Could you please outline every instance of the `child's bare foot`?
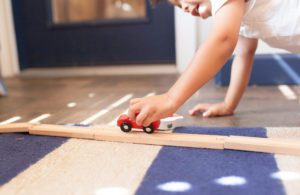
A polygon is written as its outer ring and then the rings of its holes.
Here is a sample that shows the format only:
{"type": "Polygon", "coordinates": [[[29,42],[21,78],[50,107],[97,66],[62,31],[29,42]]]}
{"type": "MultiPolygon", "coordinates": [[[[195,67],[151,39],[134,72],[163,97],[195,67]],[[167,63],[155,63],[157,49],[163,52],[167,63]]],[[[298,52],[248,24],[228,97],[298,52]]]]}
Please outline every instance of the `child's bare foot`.
{"type": "Polygon", "coordinates": [[[203,118],[204,117],[213,117],[222,116],[233,115],[234,111],[226,106],[225,102],[220,102],[222,103],[210,104],[199,104],[194,107],[194,108],[189,111],[189,114],[193,116],[202,113],[203,118]]]}

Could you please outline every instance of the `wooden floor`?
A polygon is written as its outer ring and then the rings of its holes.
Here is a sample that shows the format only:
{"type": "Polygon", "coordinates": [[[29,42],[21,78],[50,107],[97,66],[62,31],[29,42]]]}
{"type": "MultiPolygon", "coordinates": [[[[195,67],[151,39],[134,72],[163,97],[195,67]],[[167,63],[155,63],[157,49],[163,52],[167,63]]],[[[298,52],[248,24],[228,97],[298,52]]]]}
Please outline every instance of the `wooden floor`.
{"type": "MultiPolygon", "coordinates": [[[[50,78],[21,77],[4,79],[9,91],[9,97],[0,97],[0,123],[14,117],[19,122],[27,122],[41,116],[48,116],[40,122],[54,124],[89,122],[93,124],[112,124],[117,117],[128,108],[128,100],[132,97],[141,97],[151,93],[159,94],[167,90],[174,82],[179,75],[165,75],[113,76],[50,78]]],[[[151,164],[155,159],[161,148],[160,146],[149,146],[132,144],[101,142],[87,140],[69,139],[66,143],[51,152],[9,181],[0,187],[0,194],[106,194],[102,192],[116,192],[113,190],[119,190],[117,194],[134,194],[151,164]]],[[[249,87],[243,99],[234,116],[214,118],[190,117],[187,112],[194,104],[201,102],[215,102],[222,101],[227,88],[218,87],[211,82],[198,92],[178,110],[178,114],[183,115],[184,119],[175,121],[173,126],[230,126],[253,127],[267,127],[269,137],[300,137],[300,108],[298,98],[300,94],[300,88],[296,86],[284,87],[289,90],[289,95],[282,93],[277,86],[267,87],[249,87]]],[[[290,170],[300,175],[300,157],[275,155],[278,168],[283,171],[290,170]]],[[[284,181],[284,186],[287,194],[299,194],[299,180],[292,181],[284,181]]]]}
{"type": "MultiPolygon", "coordinates": [[[[102,110],[127,95],[132,95],[132,97],[141,97],[151,93],[159,94],[167,90],[173,83],[176,79],[178,75],[165,75],[113,76],[81,77],[55,78],[45,78],[23,77],[4,79],[9,91],[9,96],[0,98],[0,122],[16,116],[22,117],[18,122],[25,122],[31,120],[44,114],[50,114],[50,116],[42,121],[44,123],[51,123],[55,124],[68,123],[77,123],[81,122],[102,110]]],[[[214,118],[190,117],[187,112],[191,108],[196,104],[202,102],[217,102],[222,101],[226,92],[226,87],[220,87],[216,86],[211,82],[198,92],[178,110],[178,114],[183,115],[185,120],[179,120],[175,122],[176,125],[221,126],[284,127],[295,127],[300,126],[300,107],[298,97],[300,94],[300,87],[296,86],[289,87],[297,98],[290,100],[279,90],[278,86],[264,87],[249,87],[234,116],[214,118]]],[[[92,121],[93,124],[106,124],[111,122],[116,117],[128,108],[128,100],[99,117],[92,121]]]]}

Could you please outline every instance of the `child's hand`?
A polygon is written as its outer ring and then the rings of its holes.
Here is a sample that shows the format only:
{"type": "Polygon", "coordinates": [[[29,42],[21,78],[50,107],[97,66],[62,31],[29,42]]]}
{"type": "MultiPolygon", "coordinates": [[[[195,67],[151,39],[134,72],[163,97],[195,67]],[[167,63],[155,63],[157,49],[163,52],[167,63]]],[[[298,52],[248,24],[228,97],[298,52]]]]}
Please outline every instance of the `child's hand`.
{"type": "Polygon", "coordinates": [[[131,120],[135,121],[138,125],[147,126],[148,126],[153,122],[160,119],[168,117],[173,115],[173,114],[177,109],[177,107],[174,102],[168,95],[169,94],[164,94],[156,96],[152,96],[141,98],[131,99],[128,114],[131,120]],[[136,113],[140,113],[137,116],[136,115],[135,117],[136,113]]]}
{"type": "Polygon", "coordinates": [[[202,113],[202,116],[205,117],[211,117],[222,116],[233,115],[234,111],[235,110],[233,110],[227,106],[225,102],[220,102],[222,103],[212,104],[200,104],[196,105],[193,109],[192,108],[189,112],[190,115],[196,115],[200,113],[202,113]]]}

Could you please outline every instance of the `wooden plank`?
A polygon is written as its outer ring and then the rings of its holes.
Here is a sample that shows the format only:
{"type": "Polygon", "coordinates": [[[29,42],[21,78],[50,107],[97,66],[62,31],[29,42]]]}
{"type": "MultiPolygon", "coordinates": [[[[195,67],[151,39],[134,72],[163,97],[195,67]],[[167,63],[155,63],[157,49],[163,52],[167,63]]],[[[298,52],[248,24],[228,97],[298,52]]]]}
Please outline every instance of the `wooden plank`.
{"type": "Polygon", "coordinates": [[[140,144],[154,145],[175,146],[188,147],[199,148],[220,149],[224,148],[223,144],[226,137],[225,136],[203,135],[195,134],[173,133],[163,133],[159,132],[152,134],[147,134],[143,132],[138,131],[134,131],[129,133],[125,133],[120,131],[105,131],[101,130],[95,132],[95,139],[98,140],[107,141],[120,142],[140,144]]]}
{"type": "Polygon", "coordinates": [[[72,126],[50,125],[41,125],[37,125],[30,128],[29,133],[31,134],[38,135],[57,136],[77,138],[86,139],[92,139],[104,141],[119,142],[153,145],[181,146],[186,147],[205,148],[218,149],[223,149],[224,139],[225,141],[226,136],[201,135],[197,134],[171,133],[158,132],[150,135],[145,133],[141,131],[135,131],[128,133],[123,132],[117,128],[105,127],[76,127],[72,126]]]}
{"type": "Polygon", "coordinates": [[[118,128],[102,126],[92,127],[79,127],[55,125],[37,125],[30,127],[29,133],[37,135],[57,136],[87,139],[92,139],[104,141],[119,142],[139,144],[172,146],[189,147],[198,148],[221,149],[232,149],[237,150],[261,152],[285,154],[300,155],[300,143],[295,141],[285,140],[287,139],[264,138],[237,136],[231,136],[203,135],[197,134],[175,133],[163,133],[159,132],[152,134],[147,134],[141,131],[134,131],[129,133],[125,133],[119,130],[118,128]]]}
{"type": "Polygon", "coordinates": [[[32,126],[29,130],[29,134],[40,135],[52,136],[65,137],[75,138],[86,139],[94,139],[94,130],[91,128],[84,127],[68,126],[58,125],[54,125],[40,124],[42,125],[38,125],[32,126]]]}
{"type": "Polygon", "coordinates": [[[227,138],[226,139],[224,146],[225,149],[230,149],[248,151],[262,152],[271,153],[285,154],[294,155],[300,155],[300,143],[296,141],[292,141],[287,139],[271,138],[261,138],[253,137],[235,136],[231,136],[227,138]]]}
{"type": "Polygon", "coordinates": [[[30,127],[35,125],[36,124],[28,123],[12,123],[10,124],[0,125],[0,133],[10,133],[25,132],[29,132],[29,129],[30,127]]]}

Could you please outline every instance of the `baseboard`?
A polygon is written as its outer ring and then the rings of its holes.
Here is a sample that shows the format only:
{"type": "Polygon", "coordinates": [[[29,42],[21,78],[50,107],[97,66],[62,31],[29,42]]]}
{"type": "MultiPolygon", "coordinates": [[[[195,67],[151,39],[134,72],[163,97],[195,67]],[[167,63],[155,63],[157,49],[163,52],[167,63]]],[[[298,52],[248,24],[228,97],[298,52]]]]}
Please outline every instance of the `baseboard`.
{"type": "Polygon", "coordinates": [[[145,75],[168,74],[179,74],[175,64],[167,64],[165,65],[146,65],[118,66],[114,66],[84,67],[52,68],[35,68],[27,69],[21,73],[21,76],[26,77],[62,77],[85,76],[89,76],[112,75],[145,75]]]}

